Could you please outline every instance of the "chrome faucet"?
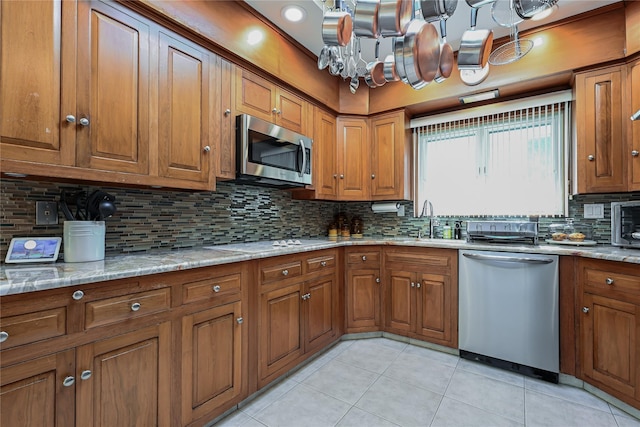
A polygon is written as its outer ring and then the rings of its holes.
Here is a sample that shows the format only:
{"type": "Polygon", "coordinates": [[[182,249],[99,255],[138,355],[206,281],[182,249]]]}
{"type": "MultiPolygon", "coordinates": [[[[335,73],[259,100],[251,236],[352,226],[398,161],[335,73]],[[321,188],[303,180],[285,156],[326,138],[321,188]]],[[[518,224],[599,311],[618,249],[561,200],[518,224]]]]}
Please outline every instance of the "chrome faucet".
{"type": "Polygon", "coordinates": [[[424,202],[422,211],[420,217],[428,217],[429,219],[429,233],[428,237],[430,238],[434,238],[434,230],[433,211],[433,207],[432,203],[428,200],[425,200],[424,202]]]}

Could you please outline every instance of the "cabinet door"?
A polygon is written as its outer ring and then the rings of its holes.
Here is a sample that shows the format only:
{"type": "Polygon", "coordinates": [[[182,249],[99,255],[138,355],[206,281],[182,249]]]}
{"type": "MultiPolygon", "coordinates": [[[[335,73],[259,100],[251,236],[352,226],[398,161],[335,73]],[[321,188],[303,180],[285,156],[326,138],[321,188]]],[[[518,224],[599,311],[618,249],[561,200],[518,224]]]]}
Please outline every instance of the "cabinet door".
{"type": "Polygon", "coordinates": [[[305,287],[307,297],[304,301],[303,306],[304,310],[305,344],[305,353],[321,347],[329,343],[334,337],[336,333],[335,328],[335,321],[337,314],[335,311],[337,294],[337,284],[333,275],[319,279],[308,284],[305,287]]]}
{"type": "Polygon", "coordinates": [[[379,329],[380,323],[380,276],[379,269],[349,269],[347,272],[347,300],[346,304],[347,310],[347,328],[349,333],[358,332],[375,331],[379,329]]]}
{"type": "Polygon", "coordinates": [[[171,329],[169,321],[157,325],[83,346],[77,349],[76,425],[100,427],[119,426],[169,426],[171,401],[170,387],[171,373],[171,329]],[[90,375],[86,380],[80,378],[90,375]]]}
{"type": "Polygon", "coordinates": [[[133,17],[133,14],[97,1],[78,3],[78,100],[77,165],[86,168],[142,174],[148,174],[149,140],[149,88],[150,84],[149,57],[149,29],[147,24],[133,17]],[[82,126],[83,119],[88,121],[86,126],[82,126]]]}
{"type": "Polygon", "coordinates": [[[449,342],[451,338],[451,289],[450,277],[446,276],[433,274],[419,273],[419,277],[416,283],[418,303],[416,329],[417,333],[428,338],[449,342]]]}
{"type": "Polygon", "coordinates": [[[640,381],[640,375],[638,355],[640,343],[640,308],[636,305],[596,295],[585,293],[583,297],[583,305],[589,311],[581,313],[583,371],[586,376],[619,392],[638,399],[638,385],[640,381]]]}
{"type": "Polygon", "coordinates": [[[220,85],[216,88],[219,92],[218,102],[220,103],[218,116],[213,116],[219,118],[219,123],[216,118],[216,121],[219,125],[219,136],[217,139],[217,151],[216,158],[217,162],[216,173],[216,177],[223,179],[236,179],[236,151],[235,128],[235,118],[232,112],[232,79],[234,71],[233,64],[221,58],[218,58],[220,66],[220,85]]]}
{"type": "Polygon", "coordinates": [[[306,135],[310,134],[307,123],[309,114],[308,111],[309,106],[307,102],[292,93],[277,87],[276,114],[276,123],[281,126],[301,134],[306,135]]]}
{"type": "Polygon", "coordinates": [[[405,198],[404,189],[405,162],[404,143],[404,112],[397,112],[372,119],[370,128],[371,134],[371,196],[375,199],[401,199],[405,198]]]}
{"type": "Polygon", "coordinates": [[[354,118],[338,118],[337,122],[338,134],[337,147],[338,145],[338,162],[339,168],[338,191],[339,195],[342,199],[353,200],[367,200],[370,193],[370,154],[368,140],[368,128],[366,119],[354,118]]]}
{"type": "Polygon", "coordinates": [[[186,425],[192,421],[202,417],[238,397],[242,391],[242,366],[243,336],[246,336],[246,326],[242,324],[241,301],[185,316],[182,321],[182,424],[186,425]]]}
{"type": "Polygon", "coordinates": [[[304,350],[301,333],[301,284],[297,284],[271,291],[262,294],[260,304],[260,322],[258,326],[259,346],[259,373],[260,379],[264,380],[280,370],[284,370],[302,354],[304,350]]]}
{"type": "Polygon", "coordinates": [[[274,117],[276,97],[276,86],[267,80],[239,67],[236,67],[235,82],[235,110],[239,113],[245,113],[260,118],[269,122],[274,122],[274,117]]]}
{"type": "Polygon", "coordinates": [[[385,283],[388,284],[386,294],[386,310],[385,323],[387,328],[393,329],[403,332],[411,332],[414,330],[415,308],[414,294],[415,286],[415,273],[398,270],[390,270],[386,276],[385,283]]]}
{"type": "Polygon", "coordinates": [[[75,387],[72,380],[68,386],[62,385],[66,377],[73,379],[74,371],[74,350],[70,350],[0,369],[0,426],[59,427],[74,426],[74,405],[75,387]]]}
{"type": "Polygon", "coordinates": [[[73,165],[74,159],[76,124],[67,122],[64,117],[76,114],[75,88],[76,84],[76,51],[75,46],[76,2],[30,1],[2,1],[0,5],[0,65],[0,147],[3,158],[50,164],[73,165]]]}
{"type": "Polygon", "coordinates": [[[626,191],[627,187],[626,161],[623,156],[625,132],[622,131],[627,122],[622,122],[622,69],[618,67],[612,70],[606,70],[578,76],[576,85],[578,148],[578,184],[580,192],[607,192],[626,191]]]}
{"type": "Polygon", "coordinates": [[[210,53],[196,45],[160,32],[159,39],[159,91],[158,95],[159,115],[158,125],[159,163],[159,174],[165,177],[203,182],[212,182],[211,171],[213,156],[211,147],[213,143],[210,133],[210,117],[211,91],[210,84],[211,72],[215,76],[216,67],[210,67],[210,53]]]}
{"type": "Polygon", "coordinates": [[[338,187],[336,135],[336,118],[332,115],[322,110],[316,108],[314,128],[313,156],[314,160],[314,170],[312,171],[315,182],[314,184],[317,197],[320,198],[335,199],[337,196],[338,187]]]}
{"type": "MultiPolygon", "coordinates": [[[[640,191],[640,119],[628,122],[630,127],[629,146],[627,153],[631,155],[629,159],[630,174],[629,191],[640,191]]],[[[629,66],[629,76],[630,88],[625,92],[630,94],[631,102],[631,114],[640,111],[640,61],[637,61],[629,66]]],[[[627,116],[622,118],[626,120],[627,116]]]]}

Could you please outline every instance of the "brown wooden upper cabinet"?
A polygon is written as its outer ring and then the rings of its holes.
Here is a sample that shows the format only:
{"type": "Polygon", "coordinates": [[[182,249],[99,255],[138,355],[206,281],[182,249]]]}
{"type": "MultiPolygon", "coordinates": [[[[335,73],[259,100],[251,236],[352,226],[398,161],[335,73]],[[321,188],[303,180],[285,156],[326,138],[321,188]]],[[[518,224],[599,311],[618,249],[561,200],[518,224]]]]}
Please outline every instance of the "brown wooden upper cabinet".
{"type": "Polygon", "coordinates": [[[311,107],[309,103],[296,95],[276,85],[270,81],[237,66],[235,76],[235,114],[245,113],[262,119],[307,136],[311,134],[311,126],[309,122],[311,118],[311,107]]]}
{"type": "Polygon", "coordinates": [[[578,193],[595,193],[632,191],[640,188],[640,158],[637,153],[640,149],[638,123],[629,120],[633,107],[640,108],[640,96],[634,92],[634,85],[640,85],[639,81],[638,60],[628,66],[620,65],[577,74],[575,86],[576,100],[577,155],[577,167],[578,177],[576,189],[578,193]]]}
{"type": "MultiPolygon", "coordinates": [[[[629,191],[640,191],[640,118],[634,121],[629,121],[629,145],[628,150],[632,156],[629,164],[630,171],[629,172],[630,179],[629,186],[629,191]]],[[[638,59],[628,65],[628,72],[627,72],[629,88],[625,93],[630,97],[630,114],[640,111],[640,59],[638,59]]]]}
{"type": "Polygon", "coordinates": [[[316,110],[314,131],[314,155],[316,159],[314,174],[316,198],[334,200],[397,200],[410,198],[410,140],[405,130],[405,116],[403,111],[381,114],[370,118],[358,116],[341,116],[335,119],[329,114],[321,110],[316,110]],[[331,133],[335,127],[335,134],[331,133]]]}
{"type": "Polygon", "coordinates": [[[217,99],[220,104],[218,110],[218,115],[220,119],[220,132],[217,139],[216,150],[216,178],[223,180],[236,179],[236,151],[235,128],[235,118],[232,113],[233,103],[233,87],[232,82],[235,71],[235,67],[232,63],[220,58],[219,64],[220,72],[220,87],[217,99]]]}

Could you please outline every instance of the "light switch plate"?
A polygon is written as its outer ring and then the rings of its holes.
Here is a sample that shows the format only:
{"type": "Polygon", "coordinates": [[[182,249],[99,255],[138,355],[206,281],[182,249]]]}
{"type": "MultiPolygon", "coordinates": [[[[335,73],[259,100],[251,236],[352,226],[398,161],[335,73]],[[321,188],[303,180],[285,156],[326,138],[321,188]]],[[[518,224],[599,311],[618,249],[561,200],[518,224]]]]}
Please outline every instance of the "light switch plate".
{"type": "Polygon", "coordinates": [[[600,219],[604,218],[604,204],[584,204],[584,219],[600,219]]]}
{"type": "Polygon", "coordinates": [[[36,201],[36,225],[53,225],[58,224],[58,209],[57,202],[51,201],[36,201]]]}

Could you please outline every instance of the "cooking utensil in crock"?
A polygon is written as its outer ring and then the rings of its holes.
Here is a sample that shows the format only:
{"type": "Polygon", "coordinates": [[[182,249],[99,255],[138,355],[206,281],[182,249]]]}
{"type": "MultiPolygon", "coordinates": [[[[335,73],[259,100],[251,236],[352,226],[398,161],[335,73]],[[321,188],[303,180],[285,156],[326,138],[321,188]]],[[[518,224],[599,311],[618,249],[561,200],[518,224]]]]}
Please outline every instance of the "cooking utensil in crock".
{"type": "MultiPolygon", "coordinates": [[[[466,69],[477,70],[484,68],[488,61],[492,46],[493,38],[493,31],[486,29],[476,30],[478,8],[472,6],[471,11],[471,28],[463,33],[458,52],[458,69],[462,70],[466,69]]],[[[468,4],[476,0],[467,0],[468,4]]]]}
{"type": "Polygon", "coordinates": [[[409,85],[416,89],[420,89],[433,80],[438,70],[440,53],[440,40],[437,31],[433,25],[422,20],[414,19],[407,28],[403,45],[404,61],[404,65],[409,85]]]}
{"type": "Polygon", "coordinates": [[[76,219],[69,208],[66,199],[66,195],[64,190],[62,190],[61,193],[59,205],[62,212],[65,218],[65,220],[74,220],[76,219]]]}
{"type": "Polygon", "coordinates": [[[86,205],[87,217],[86,219],[92,221],[101,220],[112,215],[116,210],[114,203],[115,201],[115,197],[101,190],[95,190],[92,194],[88,196],[86,205]]]}
{"type": "Polygon", "coordinates": [[[422,15],[427,22],[431,22],[443,19],[447,19],[452,16],[456,9],[459,0],[423,0],[420,2],[422,15]]]}
{"type": "Polygon", "coordinates": [[[521,18],[525,19],[529,19],[541,12],[547,9],[552,7],[556,4],[558,0],[514,0],[514,5],[516,12],[521,18]]]}
{"type": "Polygon", "coordinates": [[[384,77],[387,82],[397,81],[401,80],[397,73],[395,65],[395,60],[393,54],[388,54],[385,58],[383,68],[384,77]]]}
{"type": "Polygon", "coordinates": [[[324,44],[330,46],[344,46],[349,43],[352,35],[353,25],[352,17],[348,12],[342,11],[329,11],[324,16],[322,26],[322,36],[324,44]]]}
{"type": "Polygon", "coordinates": [[[380,34],[379,25],[378,21],[379,17],[380,0],[358,0],[355,7],[353,26],[353,31],[356,36],[361,36],[373,38],[377,38],[380,34]]]}
{"type": "Polygon", "coordinates": [[[376,40],[375,51],[375,61],[370,62],[367,66],[367,72],[365,75],[365,81],[369,87],[373,88],[384,85],[386,82],[384,75],[384,63],[379,60],[379,50],[380,40],[376,40]]]}
{"type": "Polygon", "coordinates": [[[413,0],[380,0],[380,5],[378,17],[378,22],[380,33],[383,37],[404,35],[406,27],[413,17],[413,0]]]}

